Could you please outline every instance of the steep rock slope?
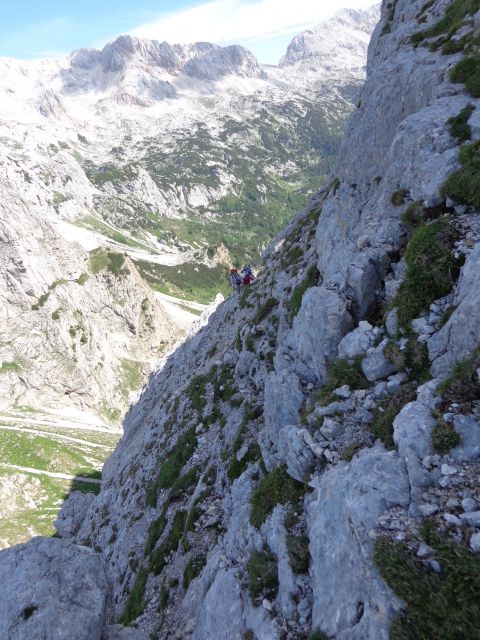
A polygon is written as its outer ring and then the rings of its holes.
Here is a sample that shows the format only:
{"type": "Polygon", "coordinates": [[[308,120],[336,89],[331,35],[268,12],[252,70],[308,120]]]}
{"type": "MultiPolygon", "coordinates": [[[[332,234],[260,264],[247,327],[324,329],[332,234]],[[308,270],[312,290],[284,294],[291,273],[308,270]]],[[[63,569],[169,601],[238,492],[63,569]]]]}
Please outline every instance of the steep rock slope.
{"type": "MultiPolygon", "coordinates": [[[[207,326],[170,356],[126,417],[124,437],[105,467],[100,495],[88,501],[73,499],[66,503],[57,526],[64,539],[96,549],[109,569],[110,619],[135,628],[103,627],[105,637],[222,639],[233,638],[289,638],[388,639],[392,623],[398,632],[421,637],[466,637],[476,626],[478,561],[472,553],[480,550],[478,474],[480,446],[479,316],[480,238],[478,186],[479,94],[475,78],[479,29],[478,4],[461,1],[424,3],[384,0],[380,22],[370,45],[367,79],[359,107],[349,125],[335,177],[267,251],[258,283],[220,306],[207,326]]],[[[34,602],[35,595],[17,602],[18,616],[34,602]]],[[[61,549],[51,571],[61,571],[61,549]]],[[[34,539],[32,549],[44,543],[34,539]]]]}

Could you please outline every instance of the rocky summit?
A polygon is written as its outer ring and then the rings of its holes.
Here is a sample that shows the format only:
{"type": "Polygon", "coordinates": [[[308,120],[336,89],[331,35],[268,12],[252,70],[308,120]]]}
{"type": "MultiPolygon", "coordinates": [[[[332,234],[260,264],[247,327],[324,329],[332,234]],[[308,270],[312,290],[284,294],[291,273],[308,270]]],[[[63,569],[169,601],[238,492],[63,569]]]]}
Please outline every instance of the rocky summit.
{"type": "MultiPolygon", "coordinates": [[[[123,437],[105,465],[99,495],[74,493],[65,503],[56,524],[60,539],[39,538],[0,553],[0,629],[7,638],[254,640],[387,640],[391,638],[478,639],[480,552],[480,89],[479,80],[480,4],[475,0],[383,0],[380,19],[369,46],[366,83],[346,131],[335,174],[266,250],[256,283],[219,305],[205,326],[191,336],[162,363],[125,417],[123,437]]],[[[292,64],[310,64],[301,39],[289,51],[292,64]]]]}

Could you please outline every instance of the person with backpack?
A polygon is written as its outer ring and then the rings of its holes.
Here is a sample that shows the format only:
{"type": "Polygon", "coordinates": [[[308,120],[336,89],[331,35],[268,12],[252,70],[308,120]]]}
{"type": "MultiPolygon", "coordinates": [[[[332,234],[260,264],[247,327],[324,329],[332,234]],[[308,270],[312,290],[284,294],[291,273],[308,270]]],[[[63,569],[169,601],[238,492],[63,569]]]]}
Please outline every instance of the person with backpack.
{"type": "Polygon", "coordinates": [[[244,286],[248,286],[255,278],[252,269],[250,265],[246,265],[242,270],[241,275],[243,283],[244,286]]]}
{"type": "Polygon", "coordinates": [[[238,271],[235,267],[230,270],[230,278],[232,286],[234,292],[239,293],[240,293],[242,285],[242,279],[238,273],[238,271]]]}

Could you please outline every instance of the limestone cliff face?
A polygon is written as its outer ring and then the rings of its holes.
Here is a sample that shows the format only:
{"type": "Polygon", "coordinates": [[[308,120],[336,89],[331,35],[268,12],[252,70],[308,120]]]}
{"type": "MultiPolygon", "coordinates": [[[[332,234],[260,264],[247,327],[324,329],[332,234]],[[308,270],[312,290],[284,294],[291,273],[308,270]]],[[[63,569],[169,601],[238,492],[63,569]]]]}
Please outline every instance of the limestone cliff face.
{"type": "Polygon", "coordinates": [[[173,343],[180,332],[173,319],[164,311],[151,290],[139,276],[132,262],[122,255],[102,249],[89,253],[74,241],[67,241],[57,231],[53,212],[41,191],[29,193],[29,182],[23,191],[21,173],[7,158],[2,161],[0,180],[4,187],[0,221],[0,408],[5,409],[16,405],[54,411],[64,408],[76,408],[101,413],[107,421],[118,420],[123,409],[128,405],[129,393],[147,372],[150,364],[157,361],[166,347],[173,343]]]}
{"type": "MultiPolygon", "coordinates": [[[[100,496],[65,503],[57,528],[72,544],[92,547],[102,558],[111,603],[104,637],[223,639],[305,638],[313,629],[338,640],[387,640],[391,623],[405,605],[385,582],[374,560],[375,541],[380,537],[405,541],[407,551],[423,559],[426,569],[438,571],[439,563],[418,543],[421,517],[432,514],[441,533],[478,552],[478,488],[475,484],[480,446],[478,367],[480,291],[480,225],[471,200],[457,201],[445,181],[459,168],[459,141],[451,120],[468,124],[466,146],[480,139],[480,101],[450,79],[450,71],[466,53],[440,53],[439,47],[413,46],[412,35],[437,23],[451,4],[441,1],[384,0],[381,21],[370,44],[368,76],[358,109],[348,127],[336,175],[268,250],[257,284],[220,306],[207,325],[168,358],[125,419],[125,436],[105,467],[100,496]],[[456,396],[455,385],[439,385],[462,360],[472,391],[468,400],[456,396]],[[449,447],[438,445],[438,427],[448,432],[449,447]],[[135,627],[129,630],[113,625],[114,620],[135,627]],[[436,276],[425,285],[427,272],[436,276]],[[455,500],[457,516],[449,513],[455,500]]],[[[456,24],[467,38],[478,35],[479,13],[456,24]]]]}

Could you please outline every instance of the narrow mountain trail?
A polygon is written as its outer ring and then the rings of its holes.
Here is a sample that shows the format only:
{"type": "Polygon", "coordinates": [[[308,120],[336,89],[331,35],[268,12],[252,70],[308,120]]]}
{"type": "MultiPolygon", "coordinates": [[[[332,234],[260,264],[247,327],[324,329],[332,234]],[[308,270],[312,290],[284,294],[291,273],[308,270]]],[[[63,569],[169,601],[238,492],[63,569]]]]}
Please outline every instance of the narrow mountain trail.
{"type": "Polygon", "coordinates": [[[52,472],[45,471],[32,468],[15,465],[0,463],[0,468],[10,469],[30,474],[46,476],[57,479],[73,481],[74,480],[92,484],[100,484],[102,480],[81,476],[52,472]]]}
{"type": "Polygon", "coordinates": [[[57,439],[73,443],[88,446],[86,447],[105,449],[111,451],[115,448],[109,445],[101,444],[68,436],[65,436],[61,434],[27,428],[10,426],[0,424],[0,431],[4,430],[25,433],[57,439]]]}
{"type": "Polygon", "coordinates": [[[17,423],[39,425],[44,425],[53,428],[58,428],[96,432],[103,433],[108,435],[112,434],[122,434],[124,430],[118,429],[109,429],[93,425],[86,425],[79,423],[59,421],[60,422],[50,421],[40,418],[25,418],[13,416],[6,414],[0,414],[0,422],[17,423]]]}

